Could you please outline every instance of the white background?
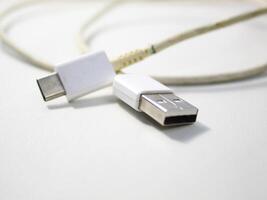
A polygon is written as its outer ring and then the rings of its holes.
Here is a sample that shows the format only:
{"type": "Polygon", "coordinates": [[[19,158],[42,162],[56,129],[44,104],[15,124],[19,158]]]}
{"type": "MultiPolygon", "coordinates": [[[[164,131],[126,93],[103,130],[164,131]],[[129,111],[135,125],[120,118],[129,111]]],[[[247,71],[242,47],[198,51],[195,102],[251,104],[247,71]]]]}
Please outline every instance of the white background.
{"type": "MultiPolygon", "coordinates": [[[[138,199],[151,200],[226,200],[267,200],[267,75],[240,82],[207,86],[173,87],[176,93],[199,108],[198,122],[191,126],[168,128],[160,128],[145,116],[134,111],[113,97],[111,87],[90,95],[70,104],[63,98],[44,104],[34,79],[48,74],[16,59],[2,47],[0,56],[0,200],[52,200],[95,199],[134,200],[138,199]]],[[[90,31],[94,36],[90,42],[92,52],[105,49],[111,58],[125,51],[138,47],[143,47],[170,35],[252,9],[261,4],[253,2],[175,2],[133,3],[123,5],[109,14],[90,31]]],[[[154,75],[192,75],[222,72],[247,68],[267,61],[267,17],[260,18],[184,42],[128,69],[132,73],[144,73],[154,75]]],[[[75,45],[75,35],[83,21],[94,14],[104,3],[89,3],[49,4],[27,10],[20,16],[14,16],[17,27],[10,27],[9,34],[21,47],[54,64],[77,56],[79,52],[75,45]]],[[[11,2],[0,1],[1,11],[11,2]]]]}

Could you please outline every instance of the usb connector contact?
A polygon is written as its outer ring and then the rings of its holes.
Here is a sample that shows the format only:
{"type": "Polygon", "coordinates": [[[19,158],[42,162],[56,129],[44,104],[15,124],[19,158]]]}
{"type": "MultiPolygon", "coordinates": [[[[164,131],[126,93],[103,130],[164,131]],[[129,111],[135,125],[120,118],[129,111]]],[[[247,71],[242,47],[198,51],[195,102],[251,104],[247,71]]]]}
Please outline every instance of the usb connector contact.
{"type": "Polygon", "coordinates": [[[163,126],[181,125],[190,124],[194,123],[197,119],[198,109],[194,106],[182,99],[178,97],[174,94],[172,90],[151,78],[147,76],[133,75],[119,75],[115,77],[113,86],[115,95],[124,102],[136,110],[145,113],[156,121],[163,126]]]}
{"type": "Polygon", "coordinates": [[[38,79],[37,82],[38,85],[42,95],[44,101],[49,101],[54,99],[65,95],[66,93],[63,85],[58,74],[56,73],[54,73],[50,75],[43,78],[38,79]]]}
{"type": "Polygon", "coordinates": [[[145,95],[141,95],[141,98],[140,105],[139,109],[148,115],[159,123],[164,126],[177,125],[190,124],[195,122],[197,117],[198,109],[187,102],[178,97],[173,94],[149,94],[145,95]]]}

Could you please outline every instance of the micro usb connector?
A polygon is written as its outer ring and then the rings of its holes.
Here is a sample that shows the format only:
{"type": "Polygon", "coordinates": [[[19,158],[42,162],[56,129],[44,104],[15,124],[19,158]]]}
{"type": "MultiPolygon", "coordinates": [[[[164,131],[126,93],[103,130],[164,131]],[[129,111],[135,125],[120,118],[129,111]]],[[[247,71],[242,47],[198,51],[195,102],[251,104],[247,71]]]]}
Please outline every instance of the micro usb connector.
{"type": "Polygon", "coordinates": [[[111,84],[115,75],[112,65],[104,52],[100,52],[93,54],[86,54],[72,60],[59,65],[55,69],[55,73],[49,75],[43,78],[37,80],[37,82],[44,100],[47,101],[66,95],[67,99],[70,101],[111,84]]]}
{"type": "Polygon", "coordinates": [[[182,99],[178,97],[174,94],[172,90],[151,78],[147,76],[135,75],[119,75],[115,77],[113,86],[114,90],[114,94],[120,99],[131,107],[140,112],[143,112],[152,118],[156,121],[163,126],[181,125],[190,124],[194,123],[197,119],[198,109],[194,106],[182,99]]]}
{"type": "Polygon", "coordinates": [[[65,95],[66,93],[63,85],[58,74],[57,73],[53,73],[53,74],[47,76],[43,78],[38,79],[37,82],[38,85],[42,95],[44,101],[49,101],[54,99],[65,95]]]}

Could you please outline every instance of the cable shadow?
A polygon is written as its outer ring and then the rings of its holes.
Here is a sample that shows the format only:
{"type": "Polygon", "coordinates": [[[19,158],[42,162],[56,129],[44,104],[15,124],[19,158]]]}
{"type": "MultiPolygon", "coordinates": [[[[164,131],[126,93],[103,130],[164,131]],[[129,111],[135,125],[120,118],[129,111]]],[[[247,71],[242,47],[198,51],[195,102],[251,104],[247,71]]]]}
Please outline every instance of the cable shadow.
{"type": "Polygon", "coordinates": [[[169,138],[176,141],[184,143],[188,143],[192,141],[210,130],[208,127],[203,124],[199,122],[197,122],[191,125],[176,126],[170,127],[163,127],[159,125],[159,124],[149,117],[144,114],[145,113],[140,113],[136,111],[124,103],[123,102],[119,102],[118,104],[131,115],[135,117],[138,120],[145,124],[153,127],[161,132],[169,138]]]}
{"type": "Polygon", "coordinates": [[[207,132],[210,130],[208,127],[203,124],[199,122],[197,122],[194,124],[185,126],[167,127],[163,127],[159,125],[159,124],[149,117],[144,114],[145,113],[140,113],[136,111],[124,103],[115,98],[113,95],[106,95],[104,96],[96,97],[77,100],[73,102],[67,103],[62,104],[62,103],[58,104],[48,105],[48,109],[53,110],[69,108],[79,109],[86,108],[94,106],[100,106],[109,104],[118,103],[119,106],[131,115],[143,123],[147,125],[152,126],[164,134],[170,139],[184,143],[188,143],[207,132]]]}
{"type": "Polygon", "coordinates": [[[177,127],[164,128],[161,128],[161,131],[168,137],[173,140],[179,141],[185,143],[187,143],[206,133],[211,129],[199,122],[196,122],[195,124],[177,127]]]}
{"type": "Polygon", "coordinates": [[[104,96],[85,98],[87,99],[79,99],[72,102],[63,103],[47,105],[48,109],[53,110],[68,108],[73,107],[71,108],[78,109],[86,108],[90,107],[106,105],[116,103],[117,101],[116,97],[112,95],[102,95],[104,96]]]}

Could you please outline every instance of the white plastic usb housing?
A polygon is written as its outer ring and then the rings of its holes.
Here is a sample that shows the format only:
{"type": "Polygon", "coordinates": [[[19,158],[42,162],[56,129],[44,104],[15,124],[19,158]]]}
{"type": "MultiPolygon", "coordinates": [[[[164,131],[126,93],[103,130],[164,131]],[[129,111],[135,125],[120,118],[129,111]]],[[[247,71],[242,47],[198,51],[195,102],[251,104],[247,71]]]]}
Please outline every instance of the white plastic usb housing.
{"type": "Polygon", "coordinates": [[[114,94],[120,99],[131,107],[137,111],[145,113],[155,120],[160,124],[164,126],[178,125],[191,124],[195,122],[197,117],[198,109],[184,100],[178,97],[174,94],[172,90],[155,80],[147,76],[130,74],[125,75],[117,75],[114,79],[113,86],[114,94]]]}
{"type": "Polygon", "coordinates": [[[61,96],[66,95],[67,99],[70,101],[111,84],[115,75],[112,65],[103,51],[98,53],[84,55],[77,58],[68,62],[58,65],[55,69],[55,73],[45,77],[37,80],[38,85],[45,101],[48,101],[61,96]]]}

